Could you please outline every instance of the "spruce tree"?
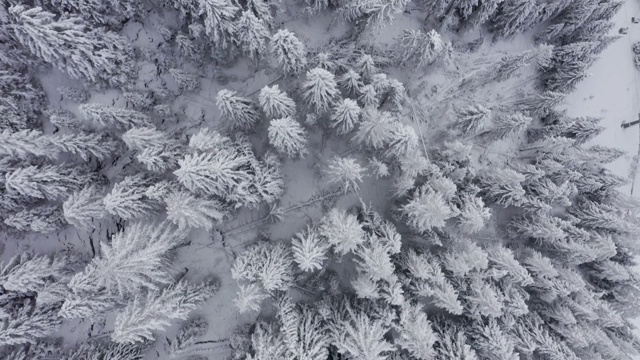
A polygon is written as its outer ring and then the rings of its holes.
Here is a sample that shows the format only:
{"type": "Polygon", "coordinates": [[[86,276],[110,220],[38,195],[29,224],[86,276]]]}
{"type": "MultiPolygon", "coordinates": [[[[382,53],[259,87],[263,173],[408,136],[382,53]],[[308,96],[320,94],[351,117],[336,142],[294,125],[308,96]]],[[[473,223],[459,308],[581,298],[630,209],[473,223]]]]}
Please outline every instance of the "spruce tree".
{"type": "Polygon", "coordinates": [[[0,319],[0,346],[36,344],[39,339],[51,335],[60,327],[62,323],[61,319],[57,316],[57,304],[39,305],[34,304],[29,300],[24,300],[16,310],[0,319]]]}
{"type": "Polygon", "coordinates": [[[326,70],[319,68],[315,68],[308,71],[306,75],[306,80],[302,85],[302,91],[303,97],[310,107],[312,107],[315,111],[320,112],[327,111],[337,98],[339,95],[334,75],[326,70]]]}
{"type": "Polygon", "coordinates": [[[20,211],[8,216],[4,219],[4,223],[20,231],[32,231],[47,234],[59,229],[63,223],[63,218],[62,213],[57,206],[44,205],[20,211]]]}
{"type": "Polygon", "coordinates": [[[110,193],[105,196],[103,200],[104,207],[110,214],[119,216],[126,220],[145,217],[153,214],[159,209],[159,203],[154,200],[147,197],[145,192],[148,187],[153,184],[153,180],[143,174],[138,174],[126,177],[121,181],[116,183],[110,193]]]}
{"type": "Polygon", "coordinates": [[[245,186],[246,183],[251,181],[251,175],[245,170],[251,164],[251,157],[241,153],[236,149],[231,147],[229,148],[223,148],[214,153],[189,154],[179,161],[179,168],[174,172],[179,182],[189,190],[196,193],[200,192],[209,195],[219,196],[224,198],[235,192],[238,187],[245,186]]]}
{"type": "Polygon", "coordinates": [[[303,271],[309,272],[322,269],[324,261],[327,260],[327,253],[330,247],[328,242],[324,239],[320,237],[317,231],[309,227],[305,231],[297,233],[292,240],[292,253],[294,261],[298,264],[299,268],[303,271]]]}
{"type": "Polygon", "coordinates": [[[79,109],[88,120],[92,121],[101,126],[106,127],[115,127],[119,129],[128,129],[137,126],[146,126],[149,122],[149,118],[144,114],[134,110],[124,109],[97,103],[81,104],[79,109]]]}
{"type": "Polygon", "coordinates": [[[166,253],[184,240],[184,234],[168,223],[155,224],[132,223],[126,229],[115,234],[110,240],[101,243],[101,255],[93,258],[92,262],[81,272],[74,275],[68,283],[69,288],[76,294],[89,294],[84,296],[90,296],[104,289],[108,292],[122,297],[133,294],[139,294],[142,288],[158,289],[160,285],[169,284],[172,280],[166,270],[166,253]]]}
{"type": "Polygon", "coordinates": [[[231,43],[231,39],[236,35],[237,29],[234,20],[237,15],[239,8],[228,0],[198,0],[199,4],[199,15],[204,15],[204,22],[206,35],[210,37],[211,41],[217,48],[224,49],[228,47],[231,43]]]}
{"type": "Polygon", "coordinates": [[[212,229],[214,224],[222,221],[225,215],[223,207],[218,201],[209,199],[196,197],[186,192],[174,192],[165,198],[167,213],[167,219],[175,224],[181,229],[198,228],[202,227],[208,230],[212,229]]]}
{"type": "Polygon", "coordinates": [[[454,126],[456,128],[460,129],[463,134],[467,136],[477,134],[485,128],[491,114],[491,111],[483,106],[478,104],[475,104],[458,111],[457,114],[458,119],[454,126]]]}
{"type": "Polygon", "coordinates": [[[112,339],[118,343],[130,344],[154,339],[153,331],[162,331],[170,325],[171,320],[178,319],[186,320],[190,314],[216,292],[218,285],[214,282],[207,282],[195,285],[183,280],[162,290],[153,291],[144,296],[138,295],[117,315],[112,339]]]}
{"type": "Polygon", "coordinates": [[[361,75],[353,69],[349,69],[347,72],[340,76],[339,76],[337,81],[340,88],[344,92],[348,95],[351,96],[355,95],[359,93],[362,86],[364,85],[361,79],[361,75]]]}
{"type": "Polygon", "coordinates": [[[238,45],[247,56],[254,61],[258,61],[262,56],[266,50],[267,39],[269,38],[270,34],[265,23],[254,15],[251,11],[244,11],[236,23],[236,41],[238,45]]]}
{"type": "Polygon", "coordinates": [[[365,108],[362,116],[362,120],[354,136],[354,140],[359,143],[375,149],[380,149],[391,141],[393,132],[396,126],[397,120],[393,117],[391,113],[384,111],[379,111],[373,108],[365,108]]]}
{"type": "Polygon", "coordinates": [[[360,121],[360,115],[362,111],[357,102],[351,99],[343,99],[341,103],[336,106],[331,117],[331,127],[337,128],[337,133],[342,135],[351,132],[360,121]]]}
{"type": "Polygon", "coordinates": [[[5,183],[7,190],[25,196],[42,199],[46,198],[53,200],[60,198],[66,198],[70,193],[83,187],[88,181],[90,177],[84,174],[77,168],[59,165],[46,165],[38,167],[36,166],[31,166],[20,168],[6,174],[5,183]]]}
{"type": "Polygon", "coordinates": [[[449,46],[434,29],[425,34],[419,30],[404,30],[403,34],[398,38],[399,60],[404,65],[416,64],[419,66],[426,66],[430,65],[439,59],[445,56],[449,46]]]}
{"type": "Polygon", "coordinates": [[[274,85],[270,87],[268,85],[261,89],[259,96],[259,102],[263,110],[268,118],[278,118],[292,116],[295,114],[296,108],[295,102],[284,92],[280,90],[278,85],[274,85]]]}
{"type": "Polygon", "coordinates": [[[417,232],[424,232],[430,230],[435,227],[437,228],[445,226],[446,220],[455,216],[456,212],[447,201],[443,198],[442,194],[438,193],[426,185],[416,190],[409,202],[402,207],[402,213],[408,218],[408,222],[417,232]]]}
{"type": "Polygon", "coordinates": [[[268,130],[268,134],[269,142],[277,151],[287,155],[289,157],[302,157],[306,155],[307,151],[307,139],[306,133],[299,123],[290,117],[286,117],[284,118],[271,120],[268,130]]]}
{"type": "Polygon", "coordinates": [[[281,29],[272,36],[270,44],[272,54],[275,58],[285,75],[298,75],[302,73],[306,66],[307,62],[307,51],[303,43],[290,31],[286,29],[281,29]]]}
{"type": "Polygon", "coordinates": [[[532,0],[515,0],[513,1],[505,1],[501,3],[499,9],[493,17],[491,27],[492,25],[492,30],[502,37],[508,37],[513,36],[523,29],[527,29],[530,25],[539,15],[540,10],[537,5],[536,1],[532,0]]]}
{"type": "Polygon", "coordinates": [[[321,237],[325,239],[333,246],[336,253],[343,255],[356,250],[358,246],[365,241],[365,233],[361,224],[359,224],[355,216],[347,213],[343,210],[335,208],[323,217],[318,231],[321,237]]]}
{"type": "Polygon", "coordinates": [[[23,5],[14,5],[7,10],[11,17],[13,36],[34,55],[66,72],[73,77],[93,82],[104,81],[116,85],[124,84],[131,69],[129,54],[129,49],[123,38],[113,33],[105,31],[100,28],[92,28],[89,23],[77,16],[69,16],[56,19],[56,15],[46,11],[39,7],[28,8],[23,5]]]}
{"type": "Polygon", "coordinates": [[[224,89],[218,92],[216,99],[216,105],[226,119],[230,121],[232,127],[243,129],[251,128],[257,121],[259,117],[256,106],[251,100],[238,96],[236,91],[224,89]]]}
{"type": "Polygon", "coordinates": [[[345,193],[349,191],[357,192],[359,188],[359,183],[361,183],[363,179],[362,179],[365,168],[360,165],[353,157],[335,157],[330,160],[324,172],[327,179],[328,183],[340,186],[345,193]]]}

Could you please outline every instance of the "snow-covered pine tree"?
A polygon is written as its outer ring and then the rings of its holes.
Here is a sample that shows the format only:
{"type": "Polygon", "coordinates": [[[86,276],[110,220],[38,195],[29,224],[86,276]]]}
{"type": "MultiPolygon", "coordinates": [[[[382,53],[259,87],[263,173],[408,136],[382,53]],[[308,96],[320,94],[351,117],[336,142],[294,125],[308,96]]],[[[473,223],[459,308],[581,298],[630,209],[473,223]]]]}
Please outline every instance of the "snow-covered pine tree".
{"type": "Polygon", "coordinates": [[[64,222],[64,219],[60,210],[57,206],[49,205],[43,205],[17,212],[8,216],[4,220],[4,224],[8,225],[21,231],[32,231],[47,234],[61,228],[64,222]]]}
{"type": "Polygon", "coordinates": [[[137,126],[146,126],[149,122],[149,118],[144,114],[134,110],[131,110],[95,103],[94,103],[80,105],[79,109],[87,119],[103,127],[115,127],[119,129],[128,129],[137,126]]]}
{"type": "Polygon", "coordinates": [[[212,281],[207,281],[201,284],[191,284],[184,280],[182,280],[164,289],[151,291],[144,296],[138,295],[116,316],[115,326],[112,338],[114,342],[129,344],[146,341],[154,339],[153,331],[162,331],[168,327],[174,319],[186,320],[188,316],[216,292],[219,285],[212,281]]]}
{"type": "Polygon", "coordinates": [[[202,127],[199,132],[191,136],[188,146],[192,149],[199,151],[216,151],[223,148],[230,147],[232,144],[231,139],[210,128],[202,127]]]}
{"type": "Polygon", "coordinates": [[[15,5],[8,9],[13,36],[34,55],[66,72],[74,78],[86,80],[91,82],[104,81],[113,85],[121,85],[125,83],[132,69],[131,60],[129,54],[130,50],[124,39],[115,33],[108,32],[100,28],[94,28],[82,18],[73,15],[57,18],[56,14],[48,12],[39,7],[28,8],[23,5],[15,5]]]}
{"type": "Polygon", "coordinates": [[[168,70],[169,75],[171,76],[178,86],[178,91],[194,92],[198,90],[200,86],[200,81],[198,76],[180,69],[172,68],[168,70]]]}
{"type": "Polygon", "coordinates": [[[524,132],[533,119],[521,113],[513,113],[515,114],[498,116],[493,119],[493,127],[488,132],[496,139],[502,140],[511,137],[517,137],[524,133],[524,132]]]}
{"type": "Polygon", "coordinates": [[[338,10],[338,15],[341,19],[355,23],[364,30],[373,31],[378,31],[393,21],[396,15],[404,11],[408,3],[408,0],[393,0],[389,1],[375,0],[355,0],[345,4],[338,10]]]}
{"type": "MultiPolygon", "coordinates": [[[[293,259],[290,249],[282,243],[259,243],[245,251],[237,257],[231,270],[232,277],[237,281],[248,281],[252,283],[260,282],[262,288],[271,294],[275,291],[285,291],[289,289],[293,280],[293,259]]],[[[255,289],[250,291],[255,294],[255,289]]]]}
{"type": "Polygon", "coordinates": [[[370,80],[373,76],[379,72],[379,71],[372,56],[368,54],[364,53],[357,59],[355,65],[354,63],[354,68],[360,76],[366,80],[370,80]]]}
{"type": "Polygon", "coordinates": [[[446,57],[451,45],[441,38],[441,36],[434,29],[425,34],[420,30],[405,30],[396,42],[399,50],[398,56],[401,63],[405,65],[416,64],[419,66],[427,66],[442,58],[446,57]]]}
{"type": "Polygon", "coordinates": [[[281,29],[272,36],[270,44],[272,54],[276,59],[283,72],[287,75],[298,75],[303,72],[307,64],[307,51],[303,43],[290,31],[286,29],[281,29]]]}
{"type": "Polygon", "coordinates": [[[471,195],[463,195],[461,198],[462,205],[458,219],[458,227],[464,232],[468,234],[472,234],[483,229],[486,223],[491,217],[491,210],[487,208],[481,198],[471,195]]]}
{"type": "Polygon", "coordinates": [[[359,122],[362,110],[355,100],[344,98],[342,102],[335,107],[331,119],[331,127],[336,128],[337,133],[343,135],[352,131],[359,122]]]}
{"type": "Polygon", "coordinates": [[[199,6],[199,15],[204,15],[205,32],[210,38],[212,43],[218,48],[224,49],[229,46],[237,31],[234,21],[240,9],[230,0],[198,0],[199,6]]]}
{"type": "Polygon", "coordinates": [[[216,104],[219,110],[222,112],[223,116],[231,122],[230,126],[241,129],[247,129],[252,127],[257,121],[259,117],[256,105],[251,100],[237,95],[237,92],[231,90],[223,89],[218,92],[216,99],[216,104]]]}
{"type": "Polygon", "coordinates": [[[65,198],[72,192],[81,188],[88,183],[90,176],[82,173],[78,168],[59,165],[45,165],[40,167],[32,166],[21,168],[6,173],[5,186],[7,190],[25,196],[42,199],[46,198],[53,200],[61,198],[65,198]]]}
{"type": "Polygon", "coordinates": [[[81,292],[77,293],[73,291],[67,291],[64,298],[64,302],[61,307],[58,315],[63,318],[68,319],[81,319],[103,314],[117,306],[121,305],[122,299],[115,295],[104,289],[101,289],[96,292],[87,293],[81,292]]]}
{"type": "Polygon", "coordinates": [[[562,9],[548,26],[544,28],[537,34],[535,39],[537,42],[552,43],[569,43],[568,39],[572,37],[581,26],[587,21],[593,24],[598,19],[591,17],[595,9],[601,7],[597,1],[572,1],[562,9]]]}
{"type": "Polygon", "coordinates": [[[561,67],[554,68],[553,70],[548,70],[544,72],[544,85],[547,90],[558,92],[568,93],[574,90],[577,84],[589,76],[585,71],[589,64],[583,61],[573,61],[575,62],[565,64],[561,67]]]}
{"type": "Polygon", "coordinates": [[[246,8],[250,11],[259,19],[265,23],[269,28],[273,28],[274,24],[274,11],[271,10],[275,5],[264,0],[248,0],[247,3],[246,8]]]}
{"type": "Polygon", "coordinates": [[[109,242],[101,242],[101,256],[95,257],[83,272],[75,274],[68,283],[69,288],[76,294],[94,294],[105,288],[109,292],[122,297],[131,294],[138,294],[141,288],[158,289],[159,285],[169,284],[172,280],[167,272],[165,254],[184,240],[185,234],[170,224],[165,222],[160,224],[150,223],[146,224],[138,223],[129,224],[126,229],[115,234],[109,242]]]}
{"type": "Polygon", "coordinates": [[[59,128],[63,128],[75,130],[83,127],[83,122],[79,119],[72,113],[64,111],[48,111],[49,120],[53,126],[59,129],[59,128]]]}
{"type": "Polygon", "coordinates": [[[26,158],[31,155],[40,156],[46,156],[50,158],[56,158],[59,153],[46,146],[49,145],[44,141],[41,130],[23,130],[14,132],[9,129],[5,129],[0,134],[0,155],[11,156],[21,158],[26,158]]]}
{"type": "Polygon", "coordinates": [[[91,156],[94,156],[100,160],[103,160],[110,155],[115,149],[114,143],[110,141],[104,141],[103,135],[97,134],[80,133],[59,135],[43,135],[39,130],[24,130],[16,132],[12,132],[8,129],[0,133],[0,153],[16,157],[24,158],[29,155],[44,156],[53,159],[57,158],[61,152],[66,152],[80,156],[83,160],[88,161],[91,156]]]}
{"type": "Polygon", "coordinates": [[[284,92],[280,90],[277,84],[270,87],[266,86],[261,89],[259,96],[259,102],[263,110],[268,118],[279,118],[292,116],[295,114],[296,108],[295,102],[284,92]]]}
{"type": "Polygon", "coordinates": [[[434,327],[436,333],[438,337],[435,348],[437,352],[436,358],[451,359],[464,359],[475,360],[479,359],[474,349],[469,344],[471,342],[463,327],[443,318],[439,318],[434,327]]]}
{"type": "Polygon", "coordinates": [[[479,104],[474,104],[458,111],[457,114],[458,119],[454,126],[462,131],[463,135],[468,136],[477,134],[485,128],[491,115],[491,110],[490,110],[479,104]]]}
{"type": "Polygon", "coordinates": [[[162,148],[155,148],[149,147],[136,154],[136,159],[148,169],[149,171],[157,173],[163,173],[170,170],[174,170],[177,167],[179,156],[184,153],[182,147],[177,144],[172,144],[162,148]]]}
{"type": "Polygon", "coordinates": [[[457,215],[457,210],[448,203],[441,194],[435,191],[428,186],[423,186],[415,190],[411,200],[401,208],[402,213],[407,217],[408,224],[418,232],[424,232],[430,230],[435,227],[438,228],[443,227],[448,219],[457,215]]]}
{"type": "Polygon", "coordinates": [[[562,131],[559,135],[568,138],[575,139],[575,145],[582,145],[595,137],[605,130],[605,127],[600,125],[602,118],[592,117],[586,116],[588,117],[582,117],[574,118],[568,126],[564,127],[562,131]]]}
{"type": "Polygon", "coordinates": [[[294,261],[296,262],[302,271],[310,272],[322,269],[324,261],[328,259],[327,254],[330,247],[328,242],[319,235],[316,230],[312,229],[310,226],[305,231],[297,233],[292,239],[292,253],[294,261]]]}
{"type": "Polygon", "coordinates": [[[541,117],[546,115],[566,97],[566,94],[560,92],[547,91],[540,93],[536,92],[535,94],[518,101],[514,104],[516,108],[521,111],[528,111],[533,116],[541,117]]]}
{"type": "Polygon", "coordinates": [[[265,23],[254,15],[251,11],[248,10],[243,12],[235,25],[236,31],[235,39],[234,40],[247,56],[254,61],[258,61],[262,57],[266,50],[267,41],[270,36],[270,33],[265,23]]]}
{"type": "Polygon", "coordinates": [[[353,138],[358,143],[375,149],[379,149],[390,142],[393,131],[397,125],[397,121],[390,112],[380,111],[371,107],[364,108],[362,115],[362,120],[353,138]]]}
{"type": "MultiPolygon", "coordinates": [[[[149,347],[149,343],[129,344],[119,344],[109,341],[105,341],[101,339],[91,339],[81,343],[73,349],[68,349],[55,358],[74,359],[83,359],[98,358],[102,360],[136,360],[141,358],[149,347]]],[[[51,356],[51,352],[47,351],[45,355],[35,357],[37,358],[51,356]]],[[[47,343],[43,350],[48,350],[47,343]]]]}
{"type": "Polygon", "coordinates": [[[58,280],[67,278],[68,266],[68,260],[60,253],[48,255],[33,255],[26,252],[19,255],[14,256],[6,263],[0,264],[0,284],[5,291],[17,292],[26,294],[39,292],[46,286],[49,279],[54,279],[58,280]]]}
{"type": "Polygon", "coordinates": [[[175,192],[168,195],[164,200],[166,204],[167,215],[167,219],[175,224],[181,229],[197,228],[201,227],[211,231],[214,224],[222,221],[225,215],[222,204],[215,200],[195,196],[187,192],[175,192]]]}
{"type": "Polygon", "coordinates": [[[167,133],[156,129],[155,127],[146,126],[142,127],[132,127],[121,135],[122,141],[131,149],[141,151],[147,148],[163,148],[174,143],[167,133]]]}
{"type": "Polygon", "coordinates": [[[399,323],[399,336],[395,344],[406,350],[414,357],[421,360],[426,360],[434,358],[435,350],[433,347],[438,338],[432,329],[432,324],[428,319],[426,313],[422,311],[421,306],[408,304],[403,304],[400,314],[399,323]]]}
{"type": "Polygon", "coordinates": [[[22,67],[28,66],[29,61],[15,61],[19,50],[13,45],[11,50],[4,52],[0,51],[0,63],[4,64],[3,70],[0,73],[0,90],[2,88],[3,116],[0,120],[0,124],[3,129],[10,129],[14,131],[24,130],[34,127],[37,115],[45,105],[45,97],[41,86],[30,76],[25,76],[22,67]],[[10,59],[3,58],[8,54],[12,55],[10,59]]]}
{"type": "Polygon", "coordinates": [[[392,158],[400,159],[410,154],[415,153],[419,143],[419,138],[413,127],[400,123],[396,123],[393,127],[391,133],[389,134],[388,147],[385,152],[386,155],[392,158]]]}
{"type": "Polygon", "coordinates": [[[350,309],[329,323],[329,329],[333,344],[337,347],[339,352],[348,354],[354,358],[374,360],[383,360],[387,358],[384,354],[395,350],[395,347],[385,339],[385,336],[390,329],[384,320],[372,318],[363,311],[355,311],[350,309]]]}
{"type": "MultiPolygon", "coordinates": [[[[238,203],[246,203],[246,206],[256,206],[261,202],[272,204],[281,197],[284,192],[284,179],[281,173],[280,168],[281,163],[277,156],[271,152],[267,152],[261,161],[256,160],[252,162],[253,177],[251,183],[247,184],[248,191],[257,202],[245,202],[241,201],[238,203]]],[[[238,193],[239,200],[251,198],[246,196],[242,193],[238,193]]]]}
{"type": "Polygon", "coordinates": [[[84,161],[88,161],[93,157],[101,161],[107,158],[113,154],[116,148],[116,143],[101,134],[78,132],[73,134],[51,135],[45,137],[41,140],[51,145],[48,151],[54,153],[56,150],[69,153],[80,156],[84,161]],[[50,149],[56,149],[53,151],[50,149]]]}
{"type": "Polygon", "coordinates": [[[144,174],[137,174],[125,177],[122,181],[115,184],[112,190],[104,197],[103,202],[105,208],[110,214],[119,216],[126,220],[146,217],[155,213],[159,208],[160,204],[156,201],[147,197],[145,193],[146,189],[153,184],[154,180],[144,174]]]}
{"type": "Polygon", "coordinates": [[[307,153],[307,145],[306,132],[296,120],[290,117],[271,120],[268,130],[269,143],[279,152],[293,158],[298,157],[304,157],[307,153]]]}
{"type": "Polygon", "coordinates": [[[359,93],[362,86],[364,85],[361,79],[361,75],[353,69],[349,69],[346,73],[338,77],[337,81],[340,88],[346,95],[353,96],[359,93]]]}
{"type": "Polygon", "coordinates": [[[39,339],[51,335],[61,326],[62,322],[57,314],[59,305],[55,304],[37,305],[31,300],[23,300],[21,304],[9,314],[5,314],[0,320],[0,346],[11,346],[31,344],[36,344],[39,339]]]}
{"type": "Polygon", "coordinates": [[[209,195],[219,196],[224,198],[230,194],[234,193],[238,187],[244,186],[251,181],[251,175],[245,170],[251,165],[251,158],[234,147],[223,147],[214,153],[212,152],[204,152],[200,154],[187,154],[184,159],[179,161],[180,168],[174,172],[179,182],[189,190],[196,193],[200,192],[209,195]]]}
{"type": "Polygon", "coordinates": [[[308,71],[306,75],[306,81],[303,83],[301,88],[303,97],[309,106],[318,112],[322,112],[328,110],[338,98],[339,94],[334,75],[326,70],[319,68],[315,68],[308,71]]]}
{"type": "Polygon", "coordinates": [[[521,31],[529,28],[539,15],[541,9],[535,0],[515,0],[513,1],[504,1],[501,3],[499,8],[492,18],[492,23],[491,25],[492,31],[503,37],[511,37],[521,31]]]}
{"type": "Polygon", "coordinates": [[[319,52],[314,57],[311,62],[311,66],[323,69],[333,73],[337,70],[340,65],[338,63],[339,59],[336,59],[336,57],[333,53],[329,52],[319,52]]]}
{"type": "Polygon", "coordinates": [[[182,354],[186,353],[190,347],[196,343],[197,339],[205,335],[208,329],[208,324],[206,320],[200,317],[196,317],[186,322],[179,330],[175,338],[171,343],[168,353],[173,357],[178,357],[182,354]]]}
{"type": "Polygon", "coordinates": [[[340,157],[336,156],[329,161],[325,170],[324,169],[324,174],[329,184],[338,185],[346,193],[350,191],[357,192],[365,171],[365,168],[360,165],[357,160],[351,157],[340,157]]]}
{"type": "Polygon", "coordinates": [[[496,203],[505,206],[513,205],[517,206],[523,204],[526,193],[521,184],[526,180],[525,176],[511,169],[496,168],[491,170],[484,171],[477,177],[482,193],[488,201],[496,203]]]}
{"type": "Polygon", "coordinates": [[[503,0],[485,0],[479,3],[474,0],[464,0],[461,7],[461,14],[465,20],[465,24],[469,27],[478,27],[486,22],[495,14],[503,0]]]}
{"type": "Polygon", "coordinates": [[[378,93],[375,87],[371,84],[367,84],[360,88],[360,94],[358,99],[364,107],[365,109],[369,108],[373,109],[377,109],[379,105],[379,98],[378,93]]]}
{"type": "Polygon", "coordinates": [[[357,249],[357,247],[365,241],[365,232],[355,216],[335,207],[327,214],[323,217],[318,231],[319,235],[327,241],[334,247],[334,251],[340,255],[344,255],[357,249]]]}
{"type": "Polygon", "coordinates": [[[260,306],[263,300],[270,296],[266,293],[265,293],[261,286],[256,283],[251,283],[247,285],[239,284],[239,290],[236,294],[236,298],[234,300],[234,304],[238,309],[240,313],[252,311],[258,312],[260,310],[260,306]]]}

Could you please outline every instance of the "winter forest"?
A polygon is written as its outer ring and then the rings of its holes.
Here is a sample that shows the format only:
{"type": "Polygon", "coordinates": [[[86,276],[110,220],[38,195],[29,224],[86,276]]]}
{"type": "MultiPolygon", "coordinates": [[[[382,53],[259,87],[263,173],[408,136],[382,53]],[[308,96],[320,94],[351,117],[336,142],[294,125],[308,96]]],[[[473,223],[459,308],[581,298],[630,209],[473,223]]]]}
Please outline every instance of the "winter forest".
{"type": "Polygon", "coordinates": [[[632,320],[640,316],[640,279],[636,255],[640,249],[640,202],[619,189],[630,180],[606,168],[626,153],[616,148],[591,143],[604,129],[600,116],[570,117],[563,106],[566,96],[587,76],[590,65],[620,36],[612,20],[624,2],[611,0],[0,0],[0,358],[11,360],[131,360],[154,359],[213,360],[395,360],[638,359],[640,346],[632,320]]]}

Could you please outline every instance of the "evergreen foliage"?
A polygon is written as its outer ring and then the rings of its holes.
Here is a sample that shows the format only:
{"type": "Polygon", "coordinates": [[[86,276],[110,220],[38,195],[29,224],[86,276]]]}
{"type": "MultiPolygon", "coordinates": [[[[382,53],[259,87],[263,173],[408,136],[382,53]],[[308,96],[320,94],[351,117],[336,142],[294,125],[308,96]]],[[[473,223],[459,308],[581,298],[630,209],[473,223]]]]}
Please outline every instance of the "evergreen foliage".
{"type": "Polygon", "coordinates": [[[315,68],[308,71],[306,75],[306,80],[302,85],[303,96],[306,102],[316,111],[320,112],[328,110],[337,98],[339,93],[334,75],[326,70],[319,68],[315,68]]]}
{"type": "Polygon", "coordinates": [[[270,43],[271,53],[276,59],[283,72],[287,75],[298,75],[302,73],[307,64],[307,51],[303,43],[290,31],[286,29],[281,29],[272,36],[270,43]]]}
{"type": "Polygon", "coordinates": [[[306,155],[307,151],[307,143],[306,134],[303,128],[297,121],[290,117],[271,120],[268,130],[269,143],[278,151],[290,157],[301,157],[306,155]]]}
{"type": "Polygon", "coordinates": [[[137,296],[116,316],[115,328],[111,338],[118,343],[129,344],[154,339],[153,331],[162,330],[170,325],[170,321],[174,319],[186,320],[191,312],[203,303],[217,291],[218,285],[211,281],[200,284],[190,284],[185,281],[180,281],[162,290],[156,290],[149,293],[145,296],[137,296]]]}

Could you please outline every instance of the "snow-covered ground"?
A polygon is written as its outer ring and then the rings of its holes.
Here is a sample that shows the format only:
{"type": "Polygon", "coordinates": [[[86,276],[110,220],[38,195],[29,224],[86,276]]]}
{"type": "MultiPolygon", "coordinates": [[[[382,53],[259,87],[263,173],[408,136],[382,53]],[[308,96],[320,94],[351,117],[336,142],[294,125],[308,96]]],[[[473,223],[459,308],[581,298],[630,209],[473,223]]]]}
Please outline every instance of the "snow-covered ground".
{"type": "MultiPolygon", "coordinates": [[[[576,90],[567,97],[564,106],[570,116],[593,116],[602,117],[601,124],[607,128],[599,136],[592,140],[592,144],[615,147],[627,151],[626,155],[609,165],[610,170],[621,176],[625,177],[629,175],[634,163],[634,157],[639,153],[640,141],[640,126],[636,125],[625,129],[621,128],[621,123],[635,120],[640,117],[640,70],[636,69],[633,60],[634,55],[632,49],[633,44],[640,41],[640,24],[635,24],[631,22],[631,17],[640,17],[640,1],[626,1],[614,19],[616,27],[611,31],[617,33],[620,28],[628,27],[628,33],[607,48],[589,70],[591,76],[579,84],[576,90]]],[[[640,199],[640,176],[635,176],[622,190],[629,195],[634,188],[632,196],[640,199]]],[[[640,336],[640,319],[635,319],[636,331],[640,336]]]]}

